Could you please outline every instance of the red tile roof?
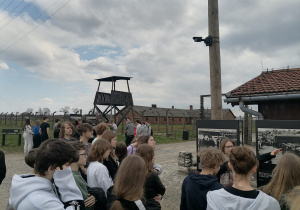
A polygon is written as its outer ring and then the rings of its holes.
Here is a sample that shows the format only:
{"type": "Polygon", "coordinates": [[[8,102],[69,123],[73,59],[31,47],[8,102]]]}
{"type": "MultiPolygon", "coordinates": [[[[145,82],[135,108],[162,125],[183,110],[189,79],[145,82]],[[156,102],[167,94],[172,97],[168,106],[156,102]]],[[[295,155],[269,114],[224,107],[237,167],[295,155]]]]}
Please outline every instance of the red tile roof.
{"type": "Polygon", "coordinates": [[[296,68],[292,69],[285,69],[269,71],[265,71],[260,75],[237,88],[231,91],[227,96],[228,97],[250,96],[261,95],[268,95],[288,93],[295,93],[300,92],[300,68],[296,68]]]}

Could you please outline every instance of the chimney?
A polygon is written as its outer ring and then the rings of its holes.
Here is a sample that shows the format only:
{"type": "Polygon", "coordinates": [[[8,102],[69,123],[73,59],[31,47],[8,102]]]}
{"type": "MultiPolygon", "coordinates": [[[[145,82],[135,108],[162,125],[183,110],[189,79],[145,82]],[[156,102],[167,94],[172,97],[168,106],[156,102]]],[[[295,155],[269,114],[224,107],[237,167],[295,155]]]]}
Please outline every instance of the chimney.
{"type": "Polygon", "coordinates": [[[156,104],[152,104],[151,107],[153,108],[157,108],[157,105],[156,104]]]}
{"type": "Polygon", "coordinates": [[[190,110],[193,110],[193,105],[190,105],[190,110]]]}
{"type": "Polygon", "coordinates": [[[172,109],[174,109],[174,106],[172,106],[172,109]]]}

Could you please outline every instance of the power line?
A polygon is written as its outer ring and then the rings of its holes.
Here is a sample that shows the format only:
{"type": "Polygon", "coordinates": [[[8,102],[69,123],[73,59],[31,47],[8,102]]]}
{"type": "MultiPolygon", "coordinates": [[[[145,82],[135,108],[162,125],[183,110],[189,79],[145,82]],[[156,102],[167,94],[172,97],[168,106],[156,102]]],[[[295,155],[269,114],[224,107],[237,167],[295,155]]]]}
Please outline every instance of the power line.
{"type": "Polygon", "coordinates": [[[24,0],[22,1],[12,10],[4,17],[5,18],[1,20],[0,23],[4,20],[17,8],[24,2],[24,0]]]}
{"type": "MultiPolygon", "coordinates": [[[[17,33],[19,34],[13,37],[5,43],[0,46],[0,49],[9,43],[17,37],[21,35],[26,29],[30,27],[30,23],[34,21],[32,19],[31,22],[28,23],[27,26],[26,26],[19,31],[21,32],[17,33]]],[[[54,2],[49,6],[48,7],[45,11],[39,14],[39,16],[35,17],[35,19],[39,19],[41,17],[45,14],[47,14],[47,11],[50,10],[50,9],[54,4],[58,2],[58,0],[57,0],[54,2]]],[[[43,19],[42,17],[41,19],[43,19]]]]}
{"type": "Polygon", "coordinates": [[[0,4],[0,8],[2,5],[3,4],[7,1],[5,0],[0,4]]]}
{"type": "MultiPolygon", "coordinates": [[[[2,26],[0,28],[0,32],[4,27],[5,29],[5,25],[6,26],[10,23],[14,21],[16,17],[20,14],[26,9],[32,5],[32,3],[36,1],[37,0],[31,0],[31,2],[24,6],[21,11],[20,11],[16,14],[14,15],[12,19],[11,19],[2,26]]],[[[4,20],[6,18],[5,16],[4,20]]],[[[1,20],[0,24],[2,22],[1,20]]]]}
{"type": "Polygon", "coordinates": [[[2,13],[2,12],[6,10],[13,2],[15,0],[12,0],[0,13],[1,15],[2,13]]]}
{"type": "Polygon", "coordinates": [[[70,2],[72,0],[68,0],[65,4],[62,5],[59,9],[54,12],[48,17],[35,27],[23,36],[21,37],[16,41],[12,44],[8,46],[8,47],[1,51],[0,50],[0,55],[7,50],[13,46],[28,35],[29,34],[32,32],[45,22],[53,16],[58,12],[70,2]]]}
{"type": "MultiPolygon", "coordinates": [[[[30,27],[30,23],[34,22],[33,21],[32,19],[31,22],[28,23],[26,27],[25,25],[24,29],[23,27],[18,34],[19,35],[17,35],[13,37],[9,40],[0,46],[0,49],[11,42],[13,41],[11,40],[13,40],[19,36],[20,37],[23,32],[28,28],[30,27]]],[[[43,12],[38,15],[40,16],[35,17],[35,19],[39,19],[41,17],[45,14],[47,14],[47,11],[50,10],[50,9],[54,4],[58,2],[58,0],[57,0],[51,4],[46,10],[46,11],[43,12]]],[[[42,17],[41,19],[43,19],[42,17]]]]}

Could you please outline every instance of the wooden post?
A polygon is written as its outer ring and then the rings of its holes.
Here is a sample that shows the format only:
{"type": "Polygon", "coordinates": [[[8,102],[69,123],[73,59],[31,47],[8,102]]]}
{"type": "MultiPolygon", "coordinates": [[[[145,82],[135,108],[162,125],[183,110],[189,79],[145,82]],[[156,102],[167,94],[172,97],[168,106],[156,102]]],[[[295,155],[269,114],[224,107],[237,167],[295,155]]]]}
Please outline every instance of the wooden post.
{"type": "Polygon", "coordinates": [[[18,113],[20,112],[16,112],[16,120],[15,125],[17,128],[17,123],[18,113]]]}
{"type": "Polygon", "coordinates": [[[157,112],[159,116],[158,117],[158,134],[160,131],[160,114],[161,113],[157,112]]]}
{"type": "Polygon", "coordinates": [[[172,132],[171,135],[174,136],[174,129],[173,124],[174,118],[173,117],[173,113],[170,112],[172,116],[171,119],[171,128],[172,132]]]}
{"type": "Polygon", "coordinates": [[[211,100],[211,119],[214,120],[221,120],[222,118],[222,102],[221,79],[221,74],[220,53],[219,32],[219,28],[218,5],[218,0],[208,0],[208,17],[209,31],[209,35],[212,36],[212,44],[209,48],[210,66],[210,78],[211,100]]]}
{"type": "Polygon", "coordinates": [[[169,125],[168,114],[169,110],[166,110],[166,137],[168,137],[168,123],[169,125]]]}
{"type": "Polygon", "coordinates": [[[201,95],[200,98],[200,115],[199,119],[203,120],[204,118],[204,96],[201,95]]]}

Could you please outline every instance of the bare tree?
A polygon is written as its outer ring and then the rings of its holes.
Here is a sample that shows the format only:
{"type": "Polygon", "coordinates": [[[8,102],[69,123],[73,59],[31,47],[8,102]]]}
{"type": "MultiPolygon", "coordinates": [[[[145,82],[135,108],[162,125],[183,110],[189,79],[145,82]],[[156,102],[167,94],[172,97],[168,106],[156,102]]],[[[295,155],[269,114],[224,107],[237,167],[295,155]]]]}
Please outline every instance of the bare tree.
{"type": "Polygon", "coordinates": [[[65,113],[68,114],[69,114],[70,107],[68,106],[66,106],[62,108],[61,107],[60,111],[65,113]]]}
{"type": "Polygon", "coordinates": [[[80,111],[78,108],[72,108],[73,113],[75,114],[80,111]]]}
{"type": "Polygon", "coordinates": [[[50,109],[45,107],[45,108],[42,109],[44,114],[46,113],[46,114],[50,115],[50,109]]]}
{"type": "Polygon", "coordinates": [[[34,109],[33,111],[33,108],[27,108],[25,112],[28,113],[33,113],[34,109]]]}
{"type": "Polygon", "coordinates": [[[43,115],[43,111],[41,107],[39,107],[38,112],[40,115],[43,115]]]}

